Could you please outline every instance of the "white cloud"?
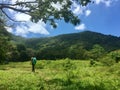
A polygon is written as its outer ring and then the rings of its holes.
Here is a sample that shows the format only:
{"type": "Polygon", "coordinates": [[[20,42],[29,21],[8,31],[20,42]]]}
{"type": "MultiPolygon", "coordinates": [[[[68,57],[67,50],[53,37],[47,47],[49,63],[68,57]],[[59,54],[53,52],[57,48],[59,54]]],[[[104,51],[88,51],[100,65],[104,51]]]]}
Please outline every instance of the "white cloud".
{"type": "Polygon", "coordinates": [[[59,2],[55,3],[52,2],[51,4],[53,8],[54,7],[56,10],[60,11],[61,8],[62,10],[62,6],[59,2]]]}
{"type": "Polygon", "coordinates": [[[18,21],[29,21],[31,17],[32,16],[30,16],[26,14],[21,13],[17,13],[16,15],[15,13],[15,19],[18,21]]]}
{"type": "Polygon", "coordinates": [[[91,10],[86,10],[85,13],[86,16],[89,16],[91,14],[91,10]]]}
{"type": "MultiPolygon", "coordinates": [[[[81,15],[84,14],[85,11],[85,15],[88,16],[91,14],[91,11],[86,9],[89,7],[85,7],[81,6],[75,2],[73,1],[72,7],[73,13],[77,15],[81,15]]],[[[111,6],[112,3],[117,1],[119,0],[92,0],[96,3],[95,4],[99,5],[100,3],[104,4],[108,7],[111,6]]]]}
{"type": "Polygon", "coordinates": [[[79,5],[75,2],[73,2],[72,9],[73,9],[73,13],[77,15],[83,14],[83,10],[84,8],[79,5]]]}
{"type": "Polygon", "coordinates": [[[62,0],[64,1],[61,3],[59,1],[56,3],[52,2],[51,5],[53,7],[57,10],[60,11],[63,7],[63,6],[67,4],[66,0],[62,0]]]}
{"type": "Polygon", "coordinates": [[[83,13],[82,9],[80,7],[79,5],[78,8],[77,6],[73,12],[74,14],[78,15],[83,13]]]}
{"type": "Polygon", "coordinates": [[[37,23],[31,23],[33,22],[29,23],[29,30],[27,31],[37,34],[37,33],[47,35],[50,33],[44,28],[46,28],[46,24],[44,22],[40,21],[37,23]]]}
{"type": "Polygon", "coordinates": [[[105,4],[108,8],[111,4],[113,2],[110,0],[102,2],[105,3],[105,4]]]}
{"type": "Polygon", "coordinates": [[[98,4],[102,1],[100,0],[95,0],[95,3],[98,4]]]}
{"type": "Polygon", "coordinates": [[[85,24],[81,23],[83,24],[79,24],[81,25],[75,27],[76,30],[85,30],[86,27],[85,24]]]}
{"type": "Polygon", "coordinates": [[[72,9],[74,14],[79,15],[85,14],[85,16],[89,16],[91,14],[91,10],[87,9],[87,7],[83,6],[81,6],[75,2],[73,2],[72,9]]]}
{"type": "Polygon", "coordinates": [[[46,24],[44,22],[40,21],[38,23],[34,23],[29,21],[25,23],[27,23],[27,26],[23,25],[20,26],[20,25],[16,27],[16,31],[13,32],[17,35],[19,35],[25,37],[30,33],[38,34],[49,35],[49,33],[46,29],[46,24]]]}
{"type": "Polygon", "coordinates": [[[27,27],[24,26],[20,27],[22,26],[17,26],[16,29],[15,34],[19,36],[27,37],[28,31],[27,32],[27,27]]]}
{"type": "Polygon", "coordinates": [[[106,5],[107,7],[111,6],[112,2],[115,2],[119,0],[94,0],[96,4],[98,4],[102,3],[106,5]]]}
{"type": "Polygon", "coordinates": [[[12,33],[13,31],[14,30],[10,27],[5,27],[8,32],[12,33]]]}

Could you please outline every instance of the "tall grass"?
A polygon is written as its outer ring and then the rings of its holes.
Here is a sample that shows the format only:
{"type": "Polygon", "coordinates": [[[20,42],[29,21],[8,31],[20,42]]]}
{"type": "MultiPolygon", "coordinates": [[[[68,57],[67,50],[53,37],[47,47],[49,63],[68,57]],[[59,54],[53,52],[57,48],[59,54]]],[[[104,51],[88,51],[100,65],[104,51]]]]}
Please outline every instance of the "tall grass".
{"type": "Polygon", "coordinates": [[[72,60],[66,59],[64,60],[52,61],[42,60],[37,62],[36,67],[36,71],[34,74],[32,71],[30,62],[8,63],[10,64],[6,65],[1,65],[0,68],[0,90],[120,90],[120,72],[119,67],[120,69],[120,63],[114,65],[109,67],[107,66],[105,66],[97,65],[93,67],[89,65],[89,61],[72,60]]]}

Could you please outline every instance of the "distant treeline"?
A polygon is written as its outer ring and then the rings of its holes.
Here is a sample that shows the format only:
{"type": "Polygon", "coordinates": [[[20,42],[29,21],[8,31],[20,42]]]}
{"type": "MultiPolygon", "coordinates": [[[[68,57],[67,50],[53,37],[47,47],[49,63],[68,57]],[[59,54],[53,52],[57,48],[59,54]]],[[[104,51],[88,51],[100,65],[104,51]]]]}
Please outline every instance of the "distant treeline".
{"type": "Polygon", "coordinates": [[[5,60],[12,61],[25,61],[30,60],[31,56],[36,56],[38,60],[39,59],[53,60],[66,58],[75,59],[91,59],[89,58],[95,59],[99,58],[103,56],[112,51],[120,49],[120,38],[118,37],[113,36],[109,35],[106,35],[99,33],[88,31],[83,32],[79,33],[69,34],[61,35],[53,37],[41,38],[33,38],[27,39],[9,34],[1,25],[0,32],[1,39],[0,44],[0,52],[1,62],[5,60]]]}
{"type": "Polygon", "coordinates": [[[34,55],[39,59],[46,59],[50,60],[51,59],[53,60],[65,58],[76,59],[82,59],[97,58],[101,57],[106,54],[112,51],[120,49],[120,38],[118,37],[113,36],[109,35],[105,35],[98,33],[89,31],[85,31],[85,32],[70,34],[61,35],[53,37],[43,38],[39,38],[23,39],[19,39],[20,37],[16,40],[15,39],[17,38],[14,38],[14,40],[16,43],[16,47],[13,53],[16,53],[16,58],[17,59],[13,58],[11,60],[15,59],[16,60],[23,60],[21,61],[27,60],[33,55],[34,55]],[[18,42],[20,42],[22,43],[17,43],[18,42]],[[20,41],[16,41],[18,40],[20,41]]]}

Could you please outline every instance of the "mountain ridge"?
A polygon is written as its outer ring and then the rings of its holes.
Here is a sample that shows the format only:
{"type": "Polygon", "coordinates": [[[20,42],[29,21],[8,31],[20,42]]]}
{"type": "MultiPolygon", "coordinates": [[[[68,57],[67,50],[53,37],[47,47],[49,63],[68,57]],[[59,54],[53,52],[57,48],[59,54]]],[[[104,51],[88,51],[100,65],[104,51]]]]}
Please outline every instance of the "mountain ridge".
{"type": "Polygon", "coordinates": [[[88,43],[93,42],[93,44],[102,44],[100,45],[104,46],[104,44],[109,44],[107,43],[112,44],[112,42],[117,43],[119,44],[116,45],[120,47],[120,45],[117,45],[120,44],[120,37],[113,36],[111,35],[107,35],[95,32],[89,31],[85,31],[83,32],[78,33],[66,34],[60,35],[52,37],[42,38],[34,38],[28,39],[26,40],[26,44],[29,43],[29,44],[33,42],[31,41],[35,41],[34,44],[39,44],[37,43],[43,44],[41,43],[45,44],[50,42],[51,44],[60,43],[58,42],[62,43],[64,42],[72,44],[79,43],[88,43]]]}
{"type": "Polygon", "coordinates": [[[103,48],[106,53],[108,53],[115,50],[119,50],[120,48],[120,37],[118,37],[110,35],[105,35],[100,33],[89,31],[84,31],[84,32],[68,34],[65,34],[52,37],[36,38],[31,38],[29,39],[13,36],[14,37],[12,41],[15,42],[12,44],[17,45],[14,48],[15,51],[12,51],[12,53],[16,53],[16,57],[18,55],[17,59],[15,60],[27,60],[33,55],[34,55],[39,59],[47,59],[51,60],[56,59],[68,58],[75,59],[85,59],[89,58],[89,54],[91,53],[94,46],[97,45],[100,47],[98,48],[103,48]]]}

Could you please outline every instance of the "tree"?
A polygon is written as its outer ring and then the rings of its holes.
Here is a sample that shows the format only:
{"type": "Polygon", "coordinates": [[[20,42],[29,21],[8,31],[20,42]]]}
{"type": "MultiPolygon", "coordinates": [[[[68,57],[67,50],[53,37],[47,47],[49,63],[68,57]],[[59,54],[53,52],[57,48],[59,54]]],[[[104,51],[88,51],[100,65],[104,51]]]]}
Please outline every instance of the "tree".
{"type": "Polygon", "coordinates": [[[120,59],[120,51],[118,50],[119,51],[115,51],[111,53],[111,57],[115,60],[116,63],[119,63],[120,59]]]}
{"type": "Polygon", "coordinates": [[[93,60],[97,60],[105,54],[105,51],[103,47],[97,44],[95,44],[90,52],[90,56],[93,60]]]}
{"type": "Polygon", "coordinates": [[[21,61],[25,61],[30,59],[29,54],[30,52],[27,51],[27,49],[24,44],[17,44],[17,47],[16,47],[19,54],[19,56],[18,60],[21,61]]]}
{"type": "Polygon", "coordinates": [[[26,49],[25,45],[21,44],[17,44],[17,49],[19,52],[24,51],[26,51],[26,49]]]}
{"type": "Polygon", "coordinates": [[[57,26],[55,22],[56,18],[58,20],[64,19],[63,20],[68,23],[69,22],[75,25],[79,24],[80,22],[79,18],[73,13],[71,8],[73,3],[75,2],[80,5],[85,6],[92,1],[90,0],[21,0],[23,1],[19,0],[15,0],[17,1],[14,3],[11,2],[11,0],[5,0],[6,3],[5,3],[1,1],[0,4],[0,23],[4,23],[3,20],[4,15],[6,17],[10,20],[15,21],[9,14],[10,13],[6,13],[10,10],[14,10],[12,11],[23,13],[31,16],[31,21],[35,22],[39,22],[37,21],[41,20],[46,23],[49,22],[49,24],[53,26],[55,29],[57,26]],[[54,6],[56,4],[60,6],[60,8],[59,9],[54,6]]]}
{"type": "Polygon", "coordinates": [[[69,58],[74,59],[86,59],[87,58],[86,55],[86,50],[82,44],[78,44],[71,46],[69,49],[69,58]]]}
{"type": "Polygon", "coordinates": [[[8,34],[8,33],[3,26],[3,25],[0,24],[0,64],[5,62],[5,61],[7,57],[7,53],[9,50],[9,44],[10,46],[9,42],[9,38],[10,38],[8,34]]]}

